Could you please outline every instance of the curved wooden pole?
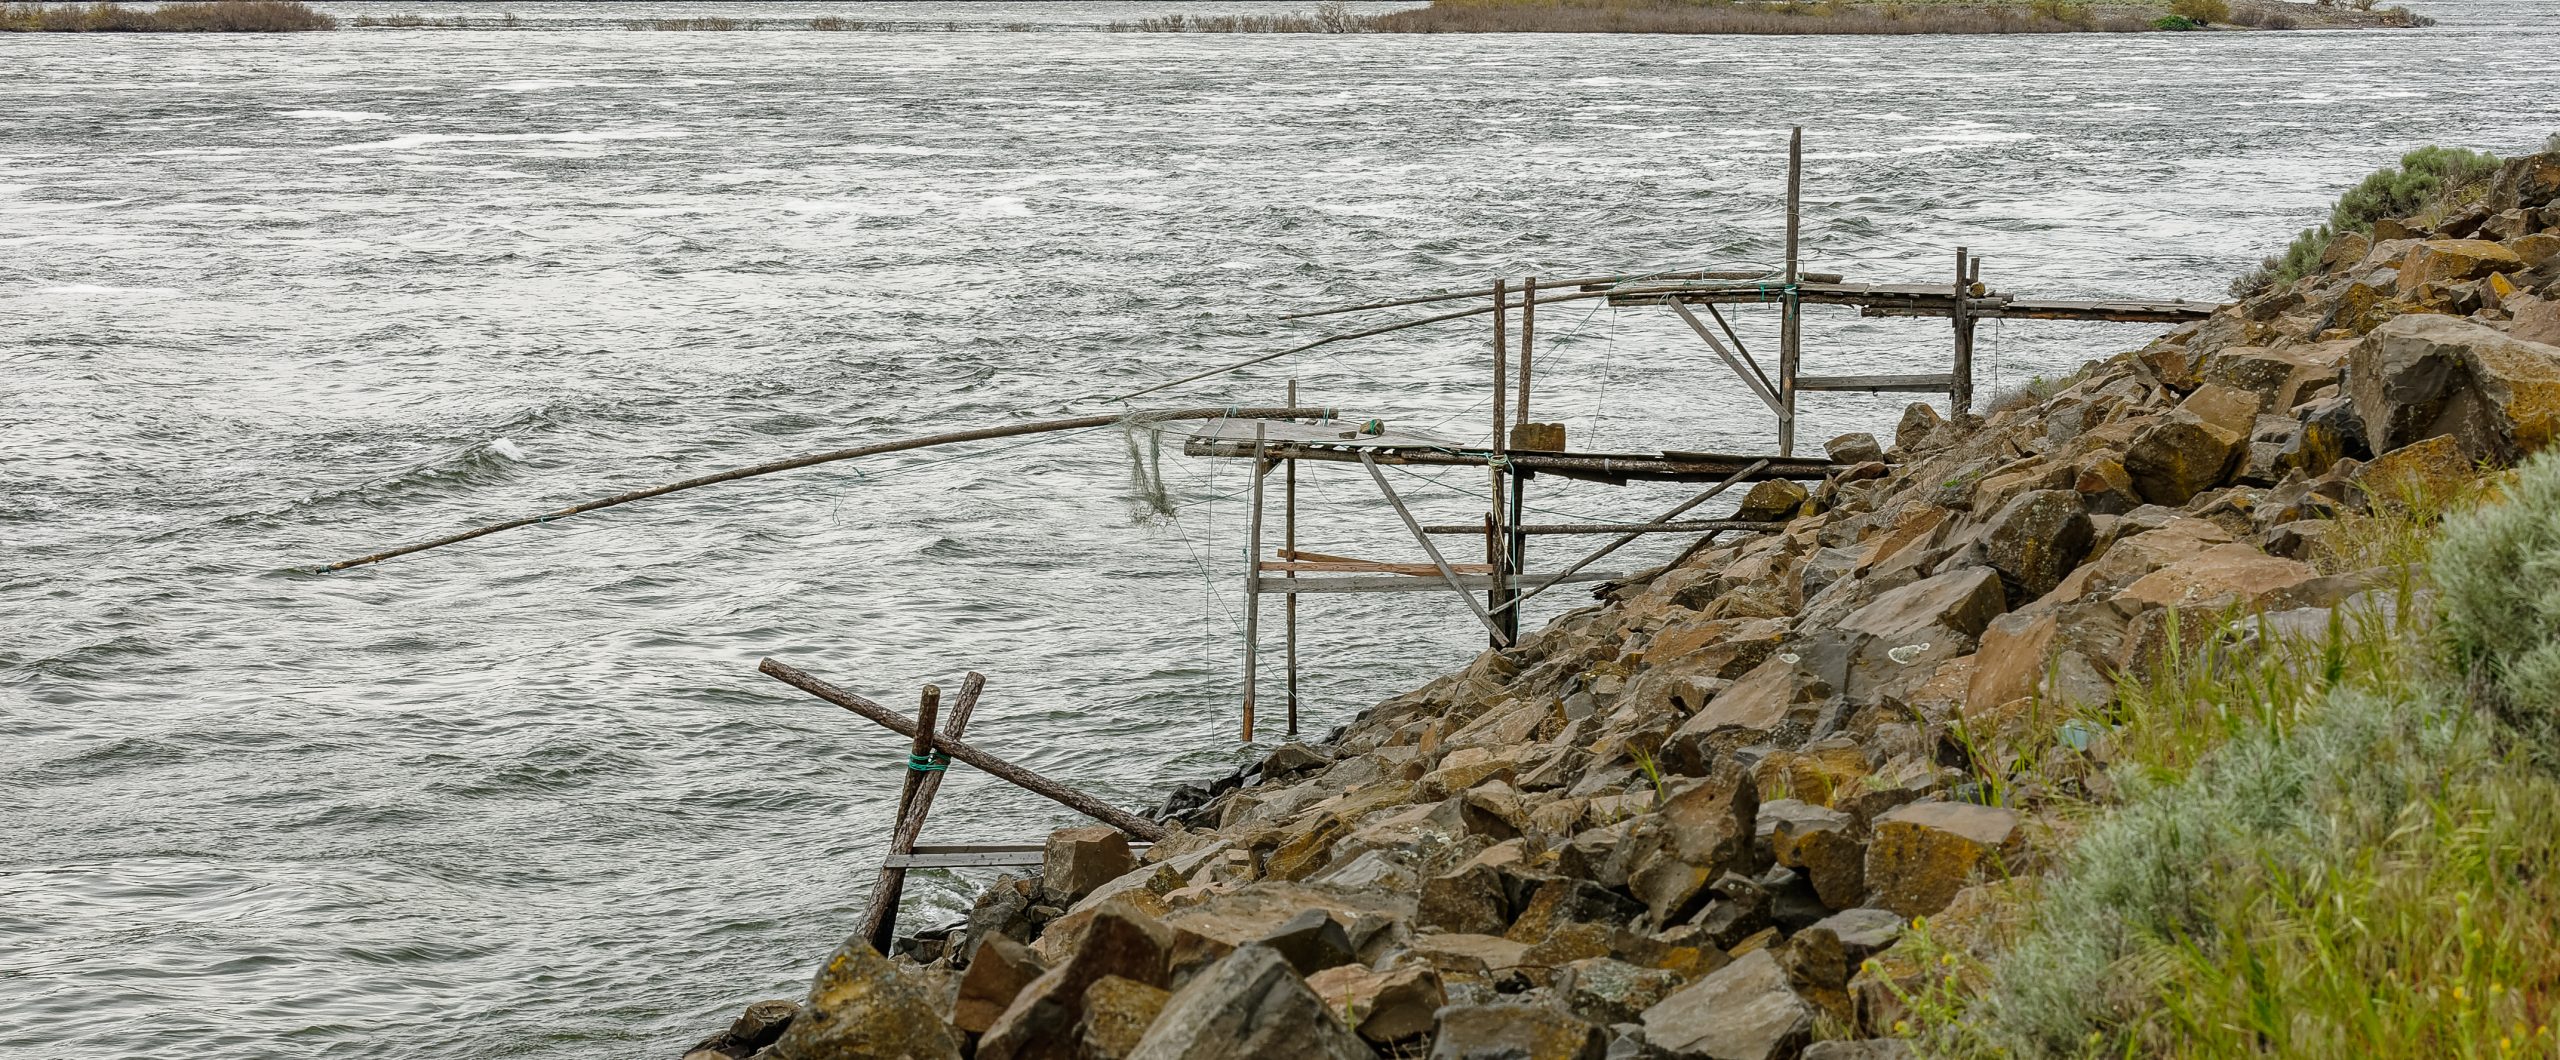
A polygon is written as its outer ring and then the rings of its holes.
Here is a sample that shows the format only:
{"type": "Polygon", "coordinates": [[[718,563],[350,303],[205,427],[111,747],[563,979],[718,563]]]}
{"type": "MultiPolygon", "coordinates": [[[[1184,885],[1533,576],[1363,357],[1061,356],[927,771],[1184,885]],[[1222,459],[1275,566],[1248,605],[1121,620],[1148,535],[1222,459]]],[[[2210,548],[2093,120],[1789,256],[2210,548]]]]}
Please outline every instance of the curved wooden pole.
{"type": "Polygon", "coordinates": [[[544,523],[688,489],[843,460],[965,442],[1099,427],[1127,421],[1140,422],[1229,418],[1242,419],[1320,418],[1334,415],[1337,410],[1326,408],[1251,408],[1217,407],[1093,415],[944,433],[813,454],[753,465],[624,493],[535,515],[525,516],[326,565],[321,571],[334,572],[462,542],[504,530],[544,523]]]}

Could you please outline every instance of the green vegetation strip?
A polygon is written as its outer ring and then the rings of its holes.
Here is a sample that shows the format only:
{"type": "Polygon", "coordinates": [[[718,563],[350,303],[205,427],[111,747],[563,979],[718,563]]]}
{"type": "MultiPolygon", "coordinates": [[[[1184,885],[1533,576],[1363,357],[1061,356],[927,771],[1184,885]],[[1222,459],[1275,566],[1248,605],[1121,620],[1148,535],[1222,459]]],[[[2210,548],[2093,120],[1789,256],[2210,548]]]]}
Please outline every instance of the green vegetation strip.
{"type": "Polygon", "coordinates": [[[2560,780],[2552,750],[2560,713],[2560,458],[2543,456],[2506,481],[2490,480],[2454,497],[2403,497],[2353,521],[2355,563],[2400,564],[2406,579],[2375,606],[2341,609],[2321,633],[2212,636],[2154,685],[2124,688],[2115,709],[2094,721],[2113,743],[2121,805],[2087,822],[2060,874],[2043,883],[2019,937],[1987,965],[1916,932],[1931,978],[1904,999],[1912,1013],[1904,1028],[1936,1056],[2550,1056],[2560,1045],[2550,1027],[2559,978],[2560,780]]]}
{"type": "Polygon", "coordinates": [[[0,32],[292,32],[336,29],[338,20],[295,0],[208,0],[204,2],[170,2],[148,7],[129,7],[113,3],[74,4],[30,2],[0,4],[0,32]]]}

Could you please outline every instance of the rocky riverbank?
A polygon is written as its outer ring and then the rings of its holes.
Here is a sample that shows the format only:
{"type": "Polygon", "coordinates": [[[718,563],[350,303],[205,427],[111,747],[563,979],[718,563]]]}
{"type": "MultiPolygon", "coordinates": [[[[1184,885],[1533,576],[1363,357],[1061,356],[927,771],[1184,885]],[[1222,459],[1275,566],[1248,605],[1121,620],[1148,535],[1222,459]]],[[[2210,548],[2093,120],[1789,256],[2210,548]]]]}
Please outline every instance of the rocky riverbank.
{"type": "Polygon", "coordinates": [[[1282,746],[1249,773],[1176,792],[1158,814],[1181,829],[1139,858],[1108,828],[1056,833],[1039,878],[1002,880],[980,899],[965,928],[887,959],[852,939],[827,960],[805,1001],[761,1003],[687,1058],[1240,1058],[1272,1056],[1852,1058],[1906,1056],[1904,1014],[1932,971],[1905,941],[1923,919],[1930,953],[1992,955],[2082,824],[2066,810],[2112,799],[2109,710],[2134,688],[2188,660],[2205,631],[2327,628],[2337,616],[2395,607],[2394,575],[2342,539],[2356,513],[2519,461],[2560,435],[2560,152],[2516,159],[2419,213],[2330,238],[2316,268],[2132,351],[1952,421],[1915,403],[1890,442],[1852,434],[1829,444],[1851,471],[1812,487],[1765,482],[1742,505],[1789,520],[1781,531],[1698,546],[1506,650],[1373,708],[1323,744],[1282,746]]]}

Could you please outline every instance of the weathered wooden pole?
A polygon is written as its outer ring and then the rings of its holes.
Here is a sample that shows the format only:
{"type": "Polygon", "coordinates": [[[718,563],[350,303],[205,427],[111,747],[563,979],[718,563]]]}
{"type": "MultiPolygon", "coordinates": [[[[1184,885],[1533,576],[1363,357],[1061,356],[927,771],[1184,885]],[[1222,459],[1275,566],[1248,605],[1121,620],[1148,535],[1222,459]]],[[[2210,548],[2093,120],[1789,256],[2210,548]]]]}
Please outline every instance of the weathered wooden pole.
{"type": "Polygon", "coordinates": [[[1799,370],[1801,330],[1800,300],[1798,295],[1802,158],[1802,127],[1792,127],[1788,167],[1784,275],[1785,297],[1782,307],[1779,395],[1779,456],[1791,456],[1794,441],[1797,375],[1799,370]]]}
{"type": "MultiPolygon", "coordinates": [[[[925,750],[911,750],[901,804],[890,847],[891,855],[912,854],[944,775],[945,761],[938,761],[926,740],[916,740],[925,750]]],[[[896,922],[907,869],[901,867],[883,867],[862,921],[864,932],[877,952],[887,954],[895,938],[896,922]]],[[[984,687],[984,676],[974,671],[968,674],[942,731],[955,738],[963,735],[974,706],[984,687]]],[[[919,729],[929,727],[938,698],[938,688],[928,685],[918,712],[919,729]]]]}
{"type": "MultiPolygon", "coordinates": [[[[1505,469],[1509,423],[1506,407],[1507,388],[1506,373],[1510,352],[1506,336],[1506,281],[1498,278],[1492,287],[1494,304],[1492,342],[1492,424],[1491,451],[1493,459],[1489,461],[1490,497],[1486,550],[1494,575],[1486,597],[1487,614],[1496,613],[1507,597],[1504,589],[1508,552],[1505,512],[1507,494],[1505,469]]],[[[1497,629],[1492,637],[1495,648],[1505,646],[1505,635],[1497,629]]]]}
{"type": "MultiPolygon", "coordinates": [[[[1525,277],[1523,286],[1518,389],[1514,422],[1522,426],[1530,422],[1537,276],[1525,277]]],[[[1509,501],[1506,519],[1505,557],[1501,569],[1516,575],[1526,569],[1526,537],[1517,530],[1525,519],[1525,486],[1532,474],[1516,470],[1510,477],[1509,501]]],[[[1515,607],[1495,611],[1501,618],[1505,633],[1513,643],[1518,643],[1519,613],[1515,607]]],[[[1520,596],[1517,585],[1505,585],[1501,597],[1506,605],[1520,596]]]]}
{"type": "Polygon", "coordinates": [[[1256,686],[1258,651],[1259,583],[1261,572],[1261,539],[1265,503],[1266,441],[1267,424],[1256,422],[1255,449],[1251,465],[1251,503],[1247,541],[1248,554],[1244,626],[1243,693],[1241,741],[1249,744],[1254,738],[1256,712],[1256,686]]]}
{"type": "Polygon", "coordinates": [[[1249,408],[1227,406],[1106,414],[1031,422],[935,434],[777,460],[627,492],[534,515],[524,516],[327,565],[321,571],[338,571],[454,544],[512,528],[549,523],[589,512],[695,488],[843,460],[901,452],[956,443],[1097,428],[1125,422],[1153,422],[1210,419],[1263,419],[1331,416],[1338,410],[1249,408]]]}
{"type": "Polygon", "coordinates": [[[919,734],[911,741],[907,772],[903,776],[898,809],[893,825],[893,833],[902,828],[914,806],[916,793],[921,786],[926,766],[935,754],[931,740],[931,732],[938,713],[940,690],[938,686],[927,683],[922,690],[915,722],[919,734]]]}
{"type": "MultiPolygon", "coordinates": [[[[1066,806],[1141,840],[1158,841],[1168,834],[1162,826],[978,749],[955,736],[935,735],[933,748],[957,760],[1066,806]]],[[[779,660],[768,658],[760,662],[759,671],[869,720],[898,734],[913,737],[920,731],[909,719],[873,701],[830,684],[779,660]]]]}
{"type": "MultiPolygon", "coordinates": [[[[1288,592],[1284,602],[1284,641],[1287,720],[1287,735],[1293,739],[1297,736],[1299,707],[1297,655],[1297,625],[1298,593],[1288,592]]],[[[1286,462],[1284,482],[1284,547],[1294,553],[1296,548],[1297,461],[1293,458],[1286,462]]],[[[1298,386],[1297,380],[1293,378],[1288,383],[1285,404],[1295,405],[1298,386]]],[[[1293,569],[1284,574],[1287,579],[1295,580],[1298,573],[1293,569]]]]}
{"type": "Polygon", "coordinates": [[[1973,394],[1972,363],[1973,341],[1973,324],[1969,311],[1969,288],[1972,273],[1968,248],[1958,247],[1955,252],[1955,274],[1954,297],[1951,308],[1954,333],[1954,349],[1950,395],[1950,419],[1958,418],[1971,409],[1973,394]]]}

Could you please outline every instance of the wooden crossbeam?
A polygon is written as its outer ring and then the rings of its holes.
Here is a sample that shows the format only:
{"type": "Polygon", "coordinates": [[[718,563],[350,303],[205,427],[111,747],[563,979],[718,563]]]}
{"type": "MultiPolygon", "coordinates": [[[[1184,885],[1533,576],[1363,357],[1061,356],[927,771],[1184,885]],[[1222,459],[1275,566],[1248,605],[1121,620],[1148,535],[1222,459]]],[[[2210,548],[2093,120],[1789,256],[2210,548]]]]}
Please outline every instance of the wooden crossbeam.
{"type": "MultiPolygon", "coordinates": [[[[1430,577],[1438,574],[1437,569],[1429,564],[1407,564],[1366,561],[1331,562],[1322,561],[1300,562],[1278,561],[1262,561],[1257,569],[1267,572],[1335,573],[1358,574],[1373,573],[1417,577],[1430,577]]],[[[1464,574],[1492,574],[1492,564],[1453,564],[1451,570],[1464,574]]],[[[1475,532],[1481,534],[1480,526],[1475,532]]]]}
{"type": "MultiPolygon", "coordinates": [[[[892,855],[884,861],[884,867],[900,869],[1011,868],[1039,868],[1043,863],[1044,843],[1018,844],[918,845],[912,853],[892,855]]],[[[1143,842],[1131,842],[1131,853],[1142,856],[1153,845],[1143,842]]]]}
{"type": "MultiPolygon", "coordinates": [[[[1697,520],[1677,520],[1647,524],[1591,523],[1555,524],[1527,524],[1513,528],[1514,532],[1527,535],[1575,535],[1629,533],[1691,533],[1719,531],[1767,532],[1783,529],[1785,521],[1697,520]]],[[[1481,535],[1481,525],[1459,524],[1436,524],[1424,526],[1424,532],[1437,535],[1481,535]]]]}
{"type": "MultiPolygon", "coordinates": [[[[1318,593],[1444,591],[1452,587],[1467,593],[1488,591],[1497,587],[1495,576],[1481,574],[1460,574],[1451,579],[1428,580],[1400,575],[1351,575],[1328,577],[1291,577],[1268,575],[1259,577],[1258,591],[1265,593],[1305,594],[1318,593]]],[[[1541,574],[1514,575],[1500,579],[1500,587],[1515,590],[1536,589],[1551,583],[1570,583],[1618,580],[1625,574],[1581,572],[1563,577],[1541,574]]]]}
{"type": "Polygon", "coordinates": [[[1952,373],[1933,373],[1929,374],[1880,375],[1799,376],[1795,385],[1799,391],[1854,392],[1903,392],[1942,393],[1949,392],[1955,383],[1952,373]]]}

